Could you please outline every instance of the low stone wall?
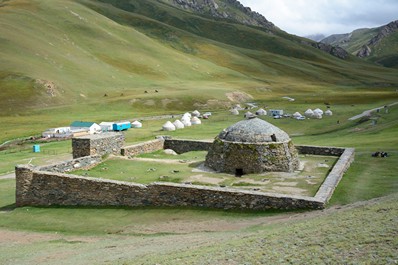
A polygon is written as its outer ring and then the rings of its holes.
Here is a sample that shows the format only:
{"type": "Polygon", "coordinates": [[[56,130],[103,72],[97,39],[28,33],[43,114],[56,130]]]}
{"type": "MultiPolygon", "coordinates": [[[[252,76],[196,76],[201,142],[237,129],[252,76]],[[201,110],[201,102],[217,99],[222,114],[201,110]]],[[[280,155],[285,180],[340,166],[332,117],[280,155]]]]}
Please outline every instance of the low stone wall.
{"type": "Polygon", "coordinates": [[[192,151],[208,151],[212,145],[212,141],[187,140],[167,139],[166,138],[164,146],[164,149],[171,149],[175,151],[176,153],[180,154],[192,151]]]}
{"type": "Polygon", "coordinates": [[[82,157],[99,155],[100,156],[107,154],[111,154],[120,155],[120,152],[125,140],[123,133],[108,132],[110,133],[104,133],[73,138],[72,139],[73,158],[77,158],[82,157]]]}
{"type": "Polygon", "coordinates": [[[160,150],[164,149],[164,145],[165,141],[164,139],[157,139],[155,140],[154,140],[125,147],[124,146],[121,150],[121,155],[126,156],[135,156],[140,154],[149,153],[160,150]]]}
{"type": "Polygon", "coordinates": [[[311,146],[297,146],[298,145],[295,146],[299,153],[300,154],[320,155],[327,156],[341,156],[345,150],[345,148],[335,147],[331,147],[311,146]]]}
{"type": "Polygon", "coordinates": [[[44,171],[61,173],[68,172],[79,169],[85,169],[93,167],[99,164],[102,160],[100,156],[86,156],[88,157],[83,157],[55,164],[45,166],[36,168],[40,171],[44,171]]]}
{"type": "Polygon", "coordinates": [[[259,192],[210,187],[168,183],[155,183],[148,185],[144,185],[118,181],[106,180],[50,172],[38,171],[33,168],[25,167],[16,168],[17,176],[17,191],[16,206],[49,206],[53,205],[72,206],[128,206],[132,207],[143,206],[176,207],[198,207],[222,209],[260,210],[275,209],[289,210],[294,209],[323,209],[323,203],[315,198],[307,197],[270,194],[259,192]]]}
{"type": "Polygon", "coordinates": [[[342,178],[344,174],[348,169],[354,160],[355,154],[355,148],[348,148],[344,150],[344,151],[322,184],[315,196],[318,199],[326,203],[329,201],[335,189],[339,183],[342,178]]]}

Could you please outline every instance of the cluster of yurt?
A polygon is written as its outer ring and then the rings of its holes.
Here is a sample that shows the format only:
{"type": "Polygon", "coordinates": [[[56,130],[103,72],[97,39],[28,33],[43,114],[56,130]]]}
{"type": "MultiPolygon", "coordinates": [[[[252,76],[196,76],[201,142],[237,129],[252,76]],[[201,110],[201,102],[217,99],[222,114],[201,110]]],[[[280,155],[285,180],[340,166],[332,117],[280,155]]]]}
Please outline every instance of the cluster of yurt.
{"type": "Polygon", "coordinates": [[[175,120],[174,122],[168,121],[162,126],[162,130],[165,131],[173,131],[194,125],[199,125],[202,123],[199,117],[200,117],[200,112],[196,110],[191,113],[188,112],[184,114],[183,115],[180,120],[175,120]]]}
{"type": "Polygon", "coordinates": [[[313,110],[311,109],[307,109],[304,114],[305,114],[306,117],[311,118],[322,119],[323,115],[328,116],[332,116],[333,114],[331,110],[329,109],[326,111],[325,112],[318,108],[317,108],[313,110]]]}

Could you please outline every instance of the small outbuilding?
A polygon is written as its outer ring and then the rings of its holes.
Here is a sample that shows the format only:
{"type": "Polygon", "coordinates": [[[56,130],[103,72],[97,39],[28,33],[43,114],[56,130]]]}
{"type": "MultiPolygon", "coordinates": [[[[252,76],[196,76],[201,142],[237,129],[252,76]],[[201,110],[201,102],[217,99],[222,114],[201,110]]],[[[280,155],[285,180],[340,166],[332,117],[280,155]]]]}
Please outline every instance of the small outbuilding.
{"type": "Polygon", "coordinates": [[[74,132],[88,131],[90,135],[91,134],[94,134],[100,132],[101,132],[101,126],[100,126],[96,123],[92,122],[74,121],[70,126],[71,131],[74,132]]]}
{"type": "Polygon", "coordinates": [[[270,115],[273,117],[278,116],[282,116],[284,113],[284,111],[280,109],[271,109],[270,111],[270,115]]]}
{"type": "Polygon", "coordinates": [[[219,172],[234,174],[238,176],[251,173],[260,173],[272,171],[287,172],[292,172],[299,167],[298,153],[293,144],[288,134],[275,126],[259,118],[254,118],[241,121],[225,129],[217,136],[212,144],[206,157],[205,165],[219,172]]]}

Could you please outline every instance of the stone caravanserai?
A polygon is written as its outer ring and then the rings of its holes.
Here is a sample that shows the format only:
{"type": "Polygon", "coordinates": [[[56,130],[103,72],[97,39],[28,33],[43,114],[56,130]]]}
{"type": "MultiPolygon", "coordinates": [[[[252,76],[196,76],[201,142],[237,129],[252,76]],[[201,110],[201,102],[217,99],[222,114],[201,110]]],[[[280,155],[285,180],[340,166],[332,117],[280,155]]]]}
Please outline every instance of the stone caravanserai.
{"type": "Polygon", "coordinates": [[[205,165],[219,172],[234,174],[238,176],[246,174],[269,172],[292,172],[298,169],[299,166],[298,153],[287,133],[273,125],[259,118],[250,118],[245,120],[240,121],[224,130],[218,135],[211,146],[206,158],[205,165]]]}

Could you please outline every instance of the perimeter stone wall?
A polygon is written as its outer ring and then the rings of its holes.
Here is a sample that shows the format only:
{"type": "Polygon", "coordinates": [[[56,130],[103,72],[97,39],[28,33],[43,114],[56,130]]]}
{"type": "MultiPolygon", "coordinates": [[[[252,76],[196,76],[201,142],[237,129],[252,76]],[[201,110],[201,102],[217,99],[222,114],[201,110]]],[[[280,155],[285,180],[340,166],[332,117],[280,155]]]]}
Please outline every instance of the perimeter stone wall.
{"type": "MultiPolygon", "coordinates": [[[[332,195],[335,188],[354,158],[354,149],[349,149],[330,147],[296,146],[300,153],[304,154],[333,155],[340,154],[340,158],[319,189],[315,197],[297,196],[215,187],[198,186],[186,184],[158,183],[147,185],[69,175],[57,172],[67,172],[80,167],[89,167],[101,161],[99,156],[85,157],[65,162],[55,165],[40,167],[35,167],[24,165],[16,167],[16,206],[46,206],[53,205],[76,206],[126,206],[197,207],[224,209],[257,210],[278,209],[319,209],[323,208],[332,195]]],[[[212,142],[204,141],[196,146],[189,140],[169,140],[160,139],[123,149],[136,152],[138,150],[145,151],[161,149],[165,147],[186,152],[210,146],[212,142]]]]}
{"type": "Polygon", "coordinates": [[[107,154],[111,154],[120,155],[121,149],[125,143],[125,139],[123,133],[109,132],[108,133],[104,133],[84,136],[80,137],[72,138],[73,158],[77,158],[82,157],[99,155],[100,156],[107,154]]]}
{"type": "Polygon", "coordinates": [[[17,206],[49,206],[53,205],[70,206],[128,206],[132,207],[143,206],[176,207],[198,207],[222,209],[258,210],[277,209],[287,210],[294,209],[320,209],[324,207],[324,203],[312,197],[292,196],[277,194],[269,194],[260,192],[211,187],[199,186],[184,184],[162,183],[155,183],[148,185],[144,185],[118,181],[106,180],[50,172],[38,171],[33,168],[20,166],[16,168],[17,174],[17,197],[16,202],[17,206]]]}

